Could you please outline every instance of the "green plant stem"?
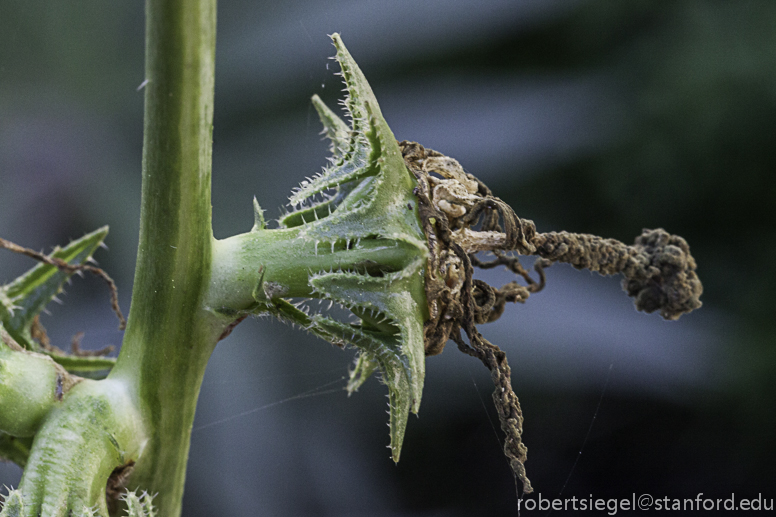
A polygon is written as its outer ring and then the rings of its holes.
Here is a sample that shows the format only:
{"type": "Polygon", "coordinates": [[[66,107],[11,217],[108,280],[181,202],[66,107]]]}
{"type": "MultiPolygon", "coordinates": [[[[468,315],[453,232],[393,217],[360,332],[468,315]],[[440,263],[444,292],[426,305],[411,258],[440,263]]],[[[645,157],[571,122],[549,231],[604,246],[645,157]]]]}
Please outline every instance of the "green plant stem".
{"type": "Polygon", "coordinates": [[[100,516],[107,515],[105,491],[109,476],[116,467],[127,464],[140,456],[147,442],[143,421],[131,394],[123,382],[106,379],[99,381],[83,380],[69,391],[62,404],[53,410],[35,436],[20,486],[24,497],[25,517],[63,517],[86,508],[97,507],[100,516]]]}
{"type": "Polygon", "coordinates": [[[213,270],[206,305],[215,311],[225,314],[241,311],[251,310],[257,301],[267,301],[274,296],[287,298],[300,297],[315,297],[309,282],[309,275],[313,273],[343,270],[352,270],[375,275],[402,269],[414,258],[412,246],[404,242],[387,239],[365,239],[357,241],[317,242],[299,237],[300,228],[253,231],[215,242],[213,252],[213,270]]]}
{"type": "Polygon", "coordinates": [[[201,382],[208,359],[222,331],[220,322],[202,308],[202,297],[208,283],[213,239],[211,225],[211,159],[216,16],[216,0],[147,0],[145,113],[140,236],[130,315],[120,355],[108,379],[125,382],[140,409],[149,440],[135,467],[129,486],[158,494],[154,502],[160,514],[173,517],[180,514],[191,429],[201,382]]]}

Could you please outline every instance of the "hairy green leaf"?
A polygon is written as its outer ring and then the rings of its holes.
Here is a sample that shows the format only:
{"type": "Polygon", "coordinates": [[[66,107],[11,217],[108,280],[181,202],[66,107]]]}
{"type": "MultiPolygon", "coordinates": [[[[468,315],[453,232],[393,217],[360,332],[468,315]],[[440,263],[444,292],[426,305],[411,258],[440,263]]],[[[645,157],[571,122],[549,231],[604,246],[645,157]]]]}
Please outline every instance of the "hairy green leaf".
{"type": "MultiPolygon", "coordinates": [[[[30,335],[30,328],[34,319],[56,295],[62,291],[62,287],[72,274],[59,270],[56,266],[40,263],[9,284],[0,287],[0,317],[7,331],[25,348],[37,351],[38,347],[30,335]]],[[[108,227],[106,226],[73,241],[63,248],[57,247],[51,255],[70,264],[81,264],[90,259],[95,250],[100,246],[108,233],[108,227]]]]}

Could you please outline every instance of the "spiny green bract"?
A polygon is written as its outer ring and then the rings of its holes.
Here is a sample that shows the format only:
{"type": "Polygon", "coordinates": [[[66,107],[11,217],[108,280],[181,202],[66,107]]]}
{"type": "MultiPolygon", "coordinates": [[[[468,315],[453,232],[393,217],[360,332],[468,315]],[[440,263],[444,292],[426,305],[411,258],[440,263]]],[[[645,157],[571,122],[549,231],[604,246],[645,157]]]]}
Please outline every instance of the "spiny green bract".
{"type": "MultiPolygon", "coordinates": [[[[312,101],[324,125],[324,134],[332,141],[330,164],[320,175],[303,182],[289,199],[294,210],[279,219],[282,228],[299,228],[298,238],[315,243],[315,253],[328,248],[360,249],[360,243],[369,240],[384,243],[383,248],[401,247],[407,249],[407,259],[401,269],[375,269],[373,261],[363,261],[346,270],[310,271],[309,282],[314,296],[344,306],[359,318],[359,322],[347,324],[322,314],[310,315],[288,302],[279,300],[268,310],[333,343],[351,345],[361,350],[347,387],[350,392],[356,390],[378,366],[389,389],[391,449],[393,460],[398,461],[409,411],[418,413],[425,372],[423,325],[427,312],[424,285],[424,271],[428,254],[413,191],[416,184],[405,164],[395,138],[383,117],[376,99],[363,74],[343,44],[338,34],[333,34],[333,39],[348,94],[344,104],[352,123],[349,127],[315,96],[312,101]]],[[[256,207],[256,229],[264,228],[260,208],[256,207]]]]}
{"type": "MultiPolygon", "coordinates": [[[[51,300],[55,300],[72,273],[65,272],[50,264],[40,263],[12,282],[0,287],[0,321],[15,341],[28,350],[49,355],[69,371],[81,374],[104,371],[111,368],[115,360],[103,357],[79,357],[54,354],[40,346],[33,338],[31,330],[35,319],[51,300]]],[[[71,264],[81,264],[91,259],[92,254],[103,242],[108,233],[108,227],[106,226],[73,241],[63,248],[56,247],[51,256],[71,264]]]]}
{"type": "Polygon", "coordinates": [[[139,496],[136,492],[128,492],[124,495],[123,500],[126,505],[127,517],[156,517],[157,514],[153,506],[152,501],[153,497],[146,492],[142,492],[139,496]]]}
{"type": "Polygon", "coordinates": [[[9,493],[4,498],[2,511],[0,511],[0,517],[22,517],[23,515],[24,504],[22,495],[19,490],[9,490],[9,493]]]}

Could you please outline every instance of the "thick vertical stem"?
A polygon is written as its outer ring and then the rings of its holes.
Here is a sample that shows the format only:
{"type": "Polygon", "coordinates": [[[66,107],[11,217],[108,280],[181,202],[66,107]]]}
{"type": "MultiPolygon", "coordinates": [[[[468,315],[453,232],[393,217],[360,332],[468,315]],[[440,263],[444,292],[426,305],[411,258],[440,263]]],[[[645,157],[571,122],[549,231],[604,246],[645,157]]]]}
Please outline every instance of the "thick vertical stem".
{"type": "Polygon", "coordinates": [[[130,316],[120,356],[110,378],[125,382],[136,398],[150,440],[137,464],[129,484],[159,495],[154,501],[160,515],[175,516],[180,514],[186,464],[196,403],[206,364],[220,333],[218,326],[202,308],[202,299],[210,274],[212,238],[210,197],[216,6],[216,0],[147,0],[145,112],[140,237],[130,316]]]}

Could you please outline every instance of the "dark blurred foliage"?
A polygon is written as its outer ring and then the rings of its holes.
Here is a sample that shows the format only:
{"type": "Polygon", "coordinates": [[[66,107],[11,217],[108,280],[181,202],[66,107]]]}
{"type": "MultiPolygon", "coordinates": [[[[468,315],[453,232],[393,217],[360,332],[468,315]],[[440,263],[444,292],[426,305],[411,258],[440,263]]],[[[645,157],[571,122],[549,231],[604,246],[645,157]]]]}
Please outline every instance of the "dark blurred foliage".
{"type": "MultiPolygon", "coordinates": [[[[703,309],[672,324],[633,311],[615,281],[555,266],[548,271],[548,288],[506,315],[485,334],[509,351],[515,388],[523,403],[529,475],[542,497],[629,497],[632,493],[693,499],[699,491],[710,497],[776,497],[776,411],[776,325],[769,297],[776,284],[772,258],[776,253],[776,5],[773,1],[651,0],[430,2],[392,1],[220,2],[219,11],[213,191],[215,234],[219,239],[251,228],[251,195],[255,195],[272,217],[292,186],[324,164],[325,149],[308,98],[316,92],[333,106],[340,94],[326,34],[339,30],[372,84],[398,139],[411,139],[455,157],[540,229],[594,233],[630,242],[644,228],[663,227],[688,239],[705,286],[703,309]]],[[[486,370],[452,348],[428,361],[428,380],[419,418],[410,421],[401,462],[395,468],[388,459],[384,388],[373,380],[350,399],[326,391],[340,386],[351,356],[274,321],[245,322],[217,349],[205,380],[192,445],[184,515],[516,515],[514,485],[501,452],[486,370]],[[304,392],[328,394],[286,400],[304,392]]],[[[128,308],[137,233],[142,117],[143,15],[140,3],[0,1],[0,235],[39,250],[110,223],[109,251],[97,257],[119,282],[124,309],[128,308]]],[[[64,304],[43,321],[62,343],[77,331],[86,330],[85,347],[120,341],[102,285],[90,280],[74,282],[64,304]]],[[[0,280],[7,281],[31,265],[25,259],[0,255],[0,280]]],[[[19,469],[0,464],[0,483],[17,484],[19,469]]]]}

